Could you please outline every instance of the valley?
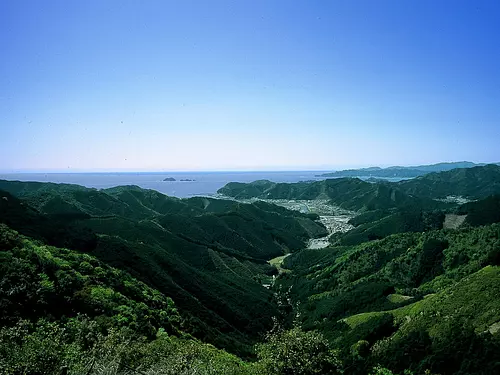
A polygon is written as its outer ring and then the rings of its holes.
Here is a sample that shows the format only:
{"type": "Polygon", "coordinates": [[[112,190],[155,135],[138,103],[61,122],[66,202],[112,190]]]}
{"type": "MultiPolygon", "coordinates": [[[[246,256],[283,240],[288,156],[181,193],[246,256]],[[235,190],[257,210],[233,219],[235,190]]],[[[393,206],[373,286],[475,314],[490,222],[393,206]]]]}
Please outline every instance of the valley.
{"type": "Polygon", "coordinates": [[[283,200],[267,199],[263,201],[284,207],[290,210],[295,210],[307,214],[315,214],[319,217],[318,221],[325,226],[328,232],[328,235],[324,237],[316,239],[309,239],[308,248],[320,248],[328,246],[328,239],[335,233],[344,233],[354,228],[354,226],[349,224],[349,220],[356,216],[356,212],[340,208],[340,207],[332,204],[327,200],[318,199],[312,200],[283,200]]]}
{"type": "MultiPolygon", "coordinates": [[[[316,238],[308,240],[307,248],[314,249],[324,248],[328,246],[330,237],[335,233],[344,233],[354,228],[354,226],[349,224],[349,220],[356,216],[356,212],[344,209],[338,206],[332,204],[327,200],[318,199],[310,200],[295,200],[273,199],[261,199],[253,198],[251,199],[236,199],[242,203],[251,203],[257,201],[262,201],[286,208],[287,209],[300,212],[304,214],[311,214],[318,215],[316,220],[322,224],[328,231],[328,235],[320,238],[316,238]]],[[[220,195],[216,198],[223,199],[231,199],[233,198],[220,195]]]]}

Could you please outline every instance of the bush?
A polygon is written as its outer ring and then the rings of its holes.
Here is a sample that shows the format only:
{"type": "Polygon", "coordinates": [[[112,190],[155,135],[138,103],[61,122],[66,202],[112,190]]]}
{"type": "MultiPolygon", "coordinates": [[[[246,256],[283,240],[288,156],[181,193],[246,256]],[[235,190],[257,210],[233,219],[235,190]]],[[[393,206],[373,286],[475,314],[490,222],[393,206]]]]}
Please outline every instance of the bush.
{"type": "Polygon", "coordinates": [[[329,343],[320,333],[315,331],[305,332],[297,327],[287,331],[280,330],[267,336],[267,342],[258,346],[257,353],[262,367],[263,373],[271,375],[298,375],[321,374],[341,374],[341,364],[336,351],[332,349],[329,343]]]}

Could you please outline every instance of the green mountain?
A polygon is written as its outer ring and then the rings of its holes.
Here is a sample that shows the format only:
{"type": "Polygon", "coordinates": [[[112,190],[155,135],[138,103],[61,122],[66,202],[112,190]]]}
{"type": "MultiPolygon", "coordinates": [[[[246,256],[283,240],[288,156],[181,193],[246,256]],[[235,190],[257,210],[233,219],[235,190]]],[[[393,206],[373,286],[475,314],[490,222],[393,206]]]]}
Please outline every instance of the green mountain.
{"type": "Polygon", "coordinates": [[[179,313],[174,302],[169,297],[139,281],[126,272],[109,266],[92,256],[77,251],[49,246],[21,235],[0,223],[0,304],[3,313],[0,317],[0,370],[2,374],[163,374],[208,375],[212,374],[231,375],[278,375],[288,373],[317,373],[342,374],[342,364],[331,344],[318,333],[303,331],[299,328],[278,331],[269,335],[265,342],[255,347],[259,359],[249,362],[195,339],[185,331],[190,325],[179,313]],[[290,357],[290,351],[297,354],[290,357]]]}
{"type": "Polygon", "coordinates": [[[189,328],[189,324],[179,313],[173,300],[123,271],[109,266],[93,256],[72,250],[48,246],[21,235],[0,223],[0,304],[2,311],[0,318],[0,373],[5,374],[121,374],[139,371],[169,374],[206,374],[210,372],[221,374],[258,374],[257,365],[248,364],[236,357],[195,339],[184,331],[189,328]]]}
{"type": "Polygon", "coordinates": [[[411,195],[402,192],[396,184],[386,183],[371,183],[352,178],[341,178],[312,182],[288,183],[275,183],[268,181],[258,181],[246,184],[240,183],[229,183],[218,191],[221,194],[239,199],[257,198],[262,199],[312,200],[317,199],[327,200],[331,204],[350,210],[358,211],[358,215],[349,222],[357,228],[345,233],[338,233],[329,238],[331,242],[338,245],[351,245],[382,238],[395,233],[416,232],[442,228],[444,217],[443,210],[448,209],[451,204],[411,195]]]}
{"type": "Polygon", "coordinates": [[[291,290],[291,298],[299,306],[301,325],[306,329],[319,330],[339,347],[352,374],[363,374],[378,363],[399,373],[408,368],[420,374],[428,370],[441,374],[473,374],[494,373],[498,370],[500,341],[497,327],[500,321],[500,301],[498,297],[500,282],[500,226],[495,224],[486,227],[433,231],[425,233],[407,233],[390,236],[384,239],[355,246],[334,247],[321,250],[304,250],[285,258],[283,266],[290,270],[278,279],[280,289],[291,290]]]}
{"type": "Polygon", "coordinates": [[[132,277],[127,273],[109,266],[90,255],[66,249],[47,246],[20,235],[3,224],[0,224],[1,256],[0,270],[4,283],[0,291],[0,299],[3,313],[0,319],[1,325],[11,325],[19,319],[36,320],[49,317],[53,319],[70,316],[74,316],[78,313],[85,314],[89,317],[101,321],[104,326],[132,326],[147,336],[154,337],[160,327],[171,333],[180,333],[183,322],[171,299],[132,277]],[[19,284],[21,278],[23,287],[19,284]]]}
{"type": "Polygon", "coordinates": [[[288,183],[276,183],[269,181],[257,181],[250,183],[229,183],[217,191],[220,194],[238,199],[258,198],[263,199],[313,200],[318,199],[328,200],[332,203],[346,209],[367,211],[381,209],[386,209],[406,207],[426,207],[431,208],[443,206],[437,202],[427,199],[422,199],[403,193],[395,185],[371,183],[353,178],[341,178],[310,182],[288,183]]]}
{"type": "Polygon", "coordinates": [[[462,169],[456,169],[444,172],[432,173],[407,181],[402,181],[396,184],[399,189],[406,194],[435,199],[438,198],[445,198],[448,196],[461,196],[472,199],[479,199],[484,198],[490,195],[500,193],[500,166],[493,164],[488,165],[462,169]]]}
{"type": "Polygon", "coordinates": [[[346,233],[340,233],[330,238],[330,242],[339,245],[355,245],[365,242],[384,238],[392,234],[410,232],[422,232],[437,229],[441,229],[446,215],[441,211],[429,211],[411,208],[406,209],[390,210],[381,210],[369,211],[355,217],[348,222],[355,226],[355,228],[346,233]]]}
{"type": "Polygon", "coordinates": [[[277,256],[300,249],[309,238],[326,235],[324,227],[302,214],[262,202],[249,204],[205,198],[178,199],[167,197],[157,192],[136,187],[122,187],[105,190],[88,189],[78,186],[0,181],[0,187],[5,192],[0,195],[0,220],[21,233],[41,240],[52,245],[70,247],[90,254],[109,265],[125,271],[174,300],[189,322],[190,333],[206,341],[240,352],[247,352],[249,344],[260,337],[271,325],[271,318],[277,311],[272,301],[272,293],[260,285],[260,281],[275,271],[266,261],[277,256]]]}
{"type": "Polygon", "coordinates": [[[337,178],[342,177],[368,177],[391,178],[412,178],[424,175],[428,173],[447,171],[458,168],[470,168],[483,165],[465,161],[461,162],[455,162],[439,163],[430,165],[410,166],[409,167],[395,166],[385,168],[375,167],[345,170],[332,172],[319,175],[321,177],[333,177],[337,178]]]}
{"type": "MultiPolygon", "coordinates": [[[[239,199],[257,198],[262,199],[286,199],[290,200],[317,199],[327,200],[332,204],[348,209],[358,211],[359,215],[350,221],[356,228],[345,234],[336,234],[330,238],[332,243],[338,245],[353,245],[372,240],[380,239],[392,234],[408,232],[419,232],[442,228],[446,213],[458,206],[457,202],[446,200],[450,196],[480,199],[500,192],[500,166],[493,165],[450,170],[445,172],[431,173],[411,180],[394,183],[386,182],[367,182],[352,178],[339,178],[313,182],[288,183],[275,183],[268,181],[257,181],[250,183],[229,183],[218,191],[221,194],[239,199]]],[[[493,218],[495,202],[490,209],[492,218],[486,219],[482,212],[474,219],[474,212],[465,223],[481,222],[485,224],[498,221],[493,218]]],[[[443,163],[429,168],[450,167],[456,164],[443,163]]],[[[489,208],[483,206],[481,210],[489,208]]]]}
{"type": "Polygon", "coordinates": [[[220,194],[240,199],[258,198],[263,199],[294,199],[298,200],[313,199],[326,199],[346,209],[362,210],[387,209],[412,205],[423,205],[427,207],[437,207],[433,199],[440,199],[449,196],[462,196],[472,199],[480,199],[500,192],[500,166],[495,164],[450,170],[443,172],[433,172],[410,180],[402,181],[396,183],[380,182],[369,183],[355,178],[340,178],[311,182],[287,183],[276,183],[264,180],[247,183],[229,183],[217,191],[220,194]]]}

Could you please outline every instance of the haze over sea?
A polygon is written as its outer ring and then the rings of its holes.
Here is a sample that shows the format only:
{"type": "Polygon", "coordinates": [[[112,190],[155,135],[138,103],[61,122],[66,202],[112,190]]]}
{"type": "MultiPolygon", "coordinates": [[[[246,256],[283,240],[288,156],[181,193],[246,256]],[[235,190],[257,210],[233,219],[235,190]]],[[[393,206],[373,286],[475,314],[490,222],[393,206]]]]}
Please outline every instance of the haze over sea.
{"type": "Polygon", "coordinates": [[[142,188],[156,190],[166,195],[184,198],[199,195],[215,195],[217,190],[229,182],[248,182],[264,179],[276,182],[296,182],[310,180],[320,180],[325,178],[315,176],[325,171],[255,171],[231,172],[125,172],[103,173],[22,173],[0,174],[0,179],[11,180],[48,182],[76,184],[92,188],[103,189],[123,185],[136,185],[142,188]],[[168,177],[173,177],[177,181],[162,181],[168,177]],[[179,181],[182,179],[188,179],[196,181],[179,181]]]}

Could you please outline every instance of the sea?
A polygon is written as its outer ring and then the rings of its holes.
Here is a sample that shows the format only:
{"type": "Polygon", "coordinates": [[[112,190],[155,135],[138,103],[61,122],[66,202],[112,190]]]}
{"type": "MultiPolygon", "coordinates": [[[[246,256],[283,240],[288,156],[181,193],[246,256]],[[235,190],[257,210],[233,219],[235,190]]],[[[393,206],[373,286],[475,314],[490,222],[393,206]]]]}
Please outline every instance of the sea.
{"type": "Polygon", "coordinates": [[[275,182],[286,182],[290,183],[302,181],[313,181],[326,179],[318,176],[329,171],[266,171],[260,172],[256,171],[250,172],[138,172],[94,173],[20,173],[0,174],[0,179],[9,180],[46,182],[76,184],[91,188],[103,189],[123,185],[135,185],[147,189],[152,189],[167,195],[182,198],[186,198],[194,196],[215,196],[220,188],[230,182],[251,182],[257,180],[269,180],[275,182]],[[166,178],[175,178],[176,181],[162,181],[166,178]],[[179,181],[181,180],[193,180],[191,181],[179,181]]]}

